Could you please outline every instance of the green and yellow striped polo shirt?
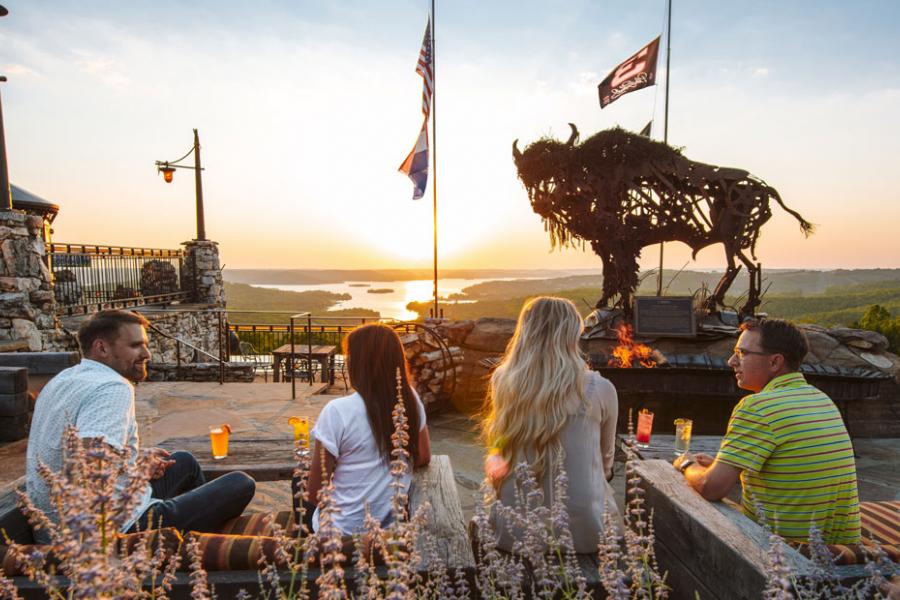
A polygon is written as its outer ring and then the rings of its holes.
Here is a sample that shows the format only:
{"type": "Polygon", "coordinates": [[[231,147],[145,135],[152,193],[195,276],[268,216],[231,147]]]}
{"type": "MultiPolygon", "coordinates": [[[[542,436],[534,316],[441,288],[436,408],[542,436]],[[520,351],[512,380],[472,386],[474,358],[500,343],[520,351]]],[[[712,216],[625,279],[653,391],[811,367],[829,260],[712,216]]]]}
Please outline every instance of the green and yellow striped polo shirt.
{"type": "Polygon", "coordinates": [[[743,511],[756,521],[758,511],[776,533],[791,541],[807,541],[811,523],[815,523],[827,544],[852,544],[860,542],[860,521],[856,471],[852,444],[838,409],[827,395],[807,383],[802,374],[796,372],[774,378],[758,393],[744,397],[734,409],[717,457],[719,461],[741,469],[743,511]]]}

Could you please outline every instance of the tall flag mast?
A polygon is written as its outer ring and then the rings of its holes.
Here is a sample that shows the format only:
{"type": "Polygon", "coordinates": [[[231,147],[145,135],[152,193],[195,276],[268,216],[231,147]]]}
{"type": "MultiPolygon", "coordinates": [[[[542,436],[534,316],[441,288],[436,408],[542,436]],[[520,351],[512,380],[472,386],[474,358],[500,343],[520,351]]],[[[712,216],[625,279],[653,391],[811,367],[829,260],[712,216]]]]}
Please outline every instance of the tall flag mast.
{"type": "MultiPolygon", "coordinates": [[[[666,50],[666,75],[664,120],[664,143],[668,145],[668,127],[669,115],[668,117],[669,103],[670,63],[671,45],[671,22],[672,0],[667,0],[667,7],[666,50]]],[[[662,296],[663,269],[664,261],[664,242],[660,242],[660,247],[659,268],[657,280],[657,296],[662,296]]]]}
{"type": "Polygon", "coordinates": [[[439,317],[438,289],[437,244],[437,171],[436,142],[436,105],[435,80],[434,24],[435,0],[431,1],[431,9],[415,71],[423,78],[422,109],[424,119],[417,142],[398,170],[404,173],[414,182],[413,200],[421,199],[424,195],[428,177],[429,159],[428,118],[432,117],[432,131],[434,142],[434,180],[432,185],[433,195],[433,294],[434,303],[433,312],[434,317],[439,317]]]}
{"type": "MultiPolygon", "coordinates": [[[[626,94],[655,84],[660,36],[657,37],[614,69],[598,86],[599,101],[602,109],[626,94]]],[[[665,115],[664,132],[664,143],[668,144],[668,113],[669,101],[671,21],[672,0],[667,0],[666,55],[665,115]]],[[[662,296],[664,244],[660,242],[660,263],[657,281],[657,295],[662,296]]],[[[649,137],[652,120],[640,133],[649,137]]]]}

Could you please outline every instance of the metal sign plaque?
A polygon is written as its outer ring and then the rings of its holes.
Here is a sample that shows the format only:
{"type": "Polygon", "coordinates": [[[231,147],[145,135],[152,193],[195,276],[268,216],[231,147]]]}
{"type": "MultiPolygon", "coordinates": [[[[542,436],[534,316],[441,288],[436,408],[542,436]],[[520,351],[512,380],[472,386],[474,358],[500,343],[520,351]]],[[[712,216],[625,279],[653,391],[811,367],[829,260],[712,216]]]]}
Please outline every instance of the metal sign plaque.
{"type": "Polygon", "coordinates": [[[643,336],[675,336],[692,337],[696,335],[696,318],[693,305],[695,300],[689,296],[640,296],[635,298],[635,334],[643,336]]]}

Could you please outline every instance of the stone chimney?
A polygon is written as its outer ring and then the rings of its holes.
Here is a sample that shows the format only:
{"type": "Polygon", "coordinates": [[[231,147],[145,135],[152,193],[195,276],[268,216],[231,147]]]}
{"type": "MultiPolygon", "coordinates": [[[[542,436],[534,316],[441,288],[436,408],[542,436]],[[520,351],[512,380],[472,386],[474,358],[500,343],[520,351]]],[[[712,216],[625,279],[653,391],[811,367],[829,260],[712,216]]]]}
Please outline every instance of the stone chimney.
{"type": "Polygon", "coordinates": [[[18,210],[1,210],[0,215],[0,282],[0,349],[8,351],[18,350],[43,351],[47,340],[57,335],[56,304],[52,287],[52,277],[47,265],[45,241],[41,238],[44,225],[42,217],[38,215],[30,215],[18,210]]]}

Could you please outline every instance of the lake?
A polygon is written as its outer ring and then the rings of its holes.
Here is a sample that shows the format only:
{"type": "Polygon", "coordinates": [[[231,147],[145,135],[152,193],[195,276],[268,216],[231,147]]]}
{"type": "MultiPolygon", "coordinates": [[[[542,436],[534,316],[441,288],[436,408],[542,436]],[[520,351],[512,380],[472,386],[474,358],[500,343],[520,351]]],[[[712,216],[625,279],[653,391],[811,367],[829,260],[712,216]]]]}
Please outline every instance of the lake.
{"type": "MultiPolygon", "coordinates": [[[[350,300],[338,302],[331,309],[354,308],[366,308],[378,311],[382,317],[406,321],[416,319],[419,314],[406,308],[407,303],[415,301],[420,302],[433,300],[433,280],[380,281],[350,281],[334,284],[290,285],[274,285],[252,284],[257,287],[299,292],[317,290],[352,295],[350,300]],[[367,293],[371,289],[392,289],[390,293],[367,293]]],[[[439,296],[444,297],[454,293],[460,293],[463,288],[488,281],[499,281],[524,278],[493,278],[489,279],[439,279],[439,296]]]]}

